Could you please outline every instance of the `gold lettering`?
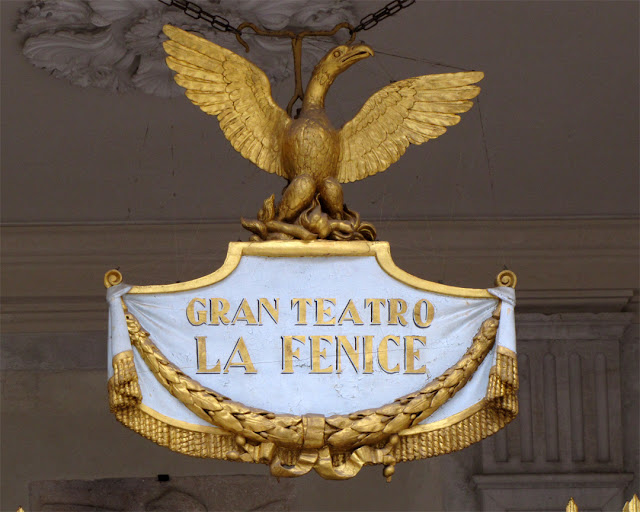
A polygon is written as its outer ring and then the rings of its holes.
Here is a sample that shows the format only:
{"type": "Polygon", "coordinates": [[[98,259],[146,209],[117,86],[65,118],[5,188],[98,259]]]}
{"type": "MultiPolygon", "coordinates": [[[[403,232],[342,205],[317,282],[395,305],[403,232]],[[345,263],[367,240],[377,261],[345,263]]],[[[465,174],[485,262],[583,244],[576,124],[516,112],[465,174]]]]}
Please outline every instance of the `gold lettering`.
{"type": "Polygon", "coordinates": [[[398,373],[400,370],[400,365],[398,364],[390,369],[388,366],[388,342],[390,341],[400,347],[400,338],[397,336],[387,336],[383,338],[378,347],[378,361],[381,369],[387,373],[398,373]]]}
{"type": "Polygon", "coordinates": [[[257,373],[249,355],[246,345],[242,337],[240,337],[237,342],[224,368],[224,374],[228,373],[231,367],[241,367],[245,369],[245,374],[253,374],[257,373]],[[233,361],[233,359],[237,353],[240,358],[240,362],[233,361]]]}
{"type": "Polygon", "coordinates": [[[407,303],[402,299],[389,299],[389,325],[396,325],[399,323],[403,326],[407,326],[407,322],[403,316],[407,311],[407,303]]]}
{"type": "Polygon", "coordinates": [[[229,324],[229,319],[225,316],[227,312],[228,313],[230,306],[229,302],[225,299],[221,298],[211,298],[210,301],[210,306],[211,310],[210,317],[210,325],[217,325],[221,322],[224,324],[229,324]]]}
{"type": "Polygon", "coordinates": [[[312,299],[302,298],[293,298],[292,301],[292,309],[297,306],[298,309],[296,325],[307,325],[307,306],[309,306],[313,303],[312,299]]]}
{"type": "Polygon", "coordinates": [[[196,336],[195,338],[197,342],[197,366],[198,368],[197,373],[220,373],[221,366],[219,359],[213,368],[206,368],[207,359],[206,350],[206,336],[196,336]]]}
{"type": "Polygon", "coordinates": [[[434,318],[434,308],[432,303],[425,299],[422,299],[415,304],[414,311],[414,321],[415,325],[419,327],[424,328],[428,327],[432,322],[434,318]],[[426,305],[426,309],[427,317],[425,321],[422,320],[422,306],[424,304],[426,305]]]}
{"type": "Polygon", "coordinates": [[[186,309],[186,313],[188,320],[190,324],[196,326],[204,324],[206,321],[206,310],[201,310],[195,311],[195,304],[197,303],[206,308],[206,303],[204,298],[193,298],[189,303],[186,309]]]}
{"type": "Polygon", "coordinates": [[[302,336],[282,336],[283,350],[283,374],[289,374],[293,373],[293,358],[300,359],[300,349],[298,348],[293,351],[292,348],[292,343],[294,340],[304,344],[306,343],[306,338],[302,336]]]}
{"type": "Polygon", "coordinates": [[[346,336],[337,336],[337,373],[342,373],[341,356],[342,348],[357,374],[359,368],[358,339],[358,335],[354,339],[355,343],[355,347],[351,345],[349,341],[346,336]]]}
{"type": "Polygon", "coordinates": [[[232,325],[234,325],[239,321],[245,321],[249,325],[259,325],[256,321],[255,317],[246,299],[243,299],[241,303],[236,312],[232,321],[232,325]],[[242,311],[243,316],[239,316],[241,311],[242,311]]]}
{"type": "Polygon", "coordinates": [[[351,321],[355,325],[363,325],[361,318],[352,300],[350,299],[338,320],[338,325],[342,325],[346,321],[351,321]],[[348,314],[350,316],[345,316],[348,314]]]}
{"type": "Polygon", "coordinates": [[[365,299],[365,308],[371,306],[371,325],[381,325],[381,307],[384,307],[386,304],[386,300],[382,299],[365,299]]]}
{"type": "Polygon", "coordinates": [[[331,317],[325,321],[325,315],[332,315],[331,307],[327,307],[326,310],[324,304],[325,301],[329,303],[335,307],[335,299],[322,298],[318,298],[315,302],[316,302],[316,326],[322,326],[335,325],[336,321],[335,317],[331,317]]]}
{"type": "Polygon", "coordinates": [[[368,335],[363,337],[364,341],[364,351],[363,357],[364,361],[363,368],[363,373],[368,374],[373,373],[373,336],[368,335]]]}
{"type": "Polygon", "coordinates": [[[274,306],[272,306],[268,299],[264,298],[260,298],[258,302],[258,319],[259,325],[262,325],[262,310],[263,308],[276,324],[278,323],[279,311],[279,298],[274,299],[274,306]]]}
{"type": "Polygon", "coordinates": [[[333,343],[333,337],[325,336],[310,336],[311,340],[311,369],[310,373],[318,374],[329,373],[333,373],[333,365],[326,368],[321,368],[321,359],[326,359],[326,349],[320,350],[320,342],[323,340],[329,343],[333,343]]]}
{"type": "Polygon", "coordinates": [[[422,374],[426,373],[426,366],[424,365],[416,369],[414,366],[415,361],[420,359],[419,350],[420,349],[414,350],[414,340],[426,347],[426,336],[404,336],[405,348],[405,374],[422,374]]]}

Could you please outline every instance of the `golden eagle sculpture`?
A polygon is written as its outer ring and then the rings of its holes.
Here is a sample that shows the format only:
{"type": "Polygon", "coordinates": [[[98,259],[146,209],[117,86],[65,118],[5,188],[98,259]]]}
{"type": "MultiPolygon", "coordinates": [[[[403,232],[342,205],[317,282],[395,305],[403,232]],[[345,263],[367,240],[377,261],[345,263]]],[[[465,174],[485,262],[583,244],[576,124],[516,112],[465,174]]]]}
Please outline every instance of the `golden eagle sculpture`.
{"type": "Polygon", "coordinates": [[[269,80],[263,71],[246,59],[205,39],[167,24],[163,31],[170,39],[164,43],[168,66],[176,72],[175,82],[186,89],[186,96],[206,113],[217,116],[223,133],[235,149],[261,169],[284,177],[289,182],[277,207],[273,196],[266,200],[256,220],[243,220],[243,226],[253,232],[253,240],[296,239],[373,240],[376,235],[372,225],[360,221],[359,215],[344,206],[341,183],[353,182],[383,171],[402,156],[410,144],[421,144],[442,134],[461,120],[457,114],[468,111],[474,105],[470,100],[479,94],[480,88],[474,84],[483,78],[483,72],[462,72],[421,76],[394,82],[372,95],[354,118],[336,131],[325,113],[324,101],[329,88],[338,75],[357,62],[375,54],[371,48],[363,44],[336,47],[329,51],[316,66],[309,81],[298,117],[294,120],[272,99],[269,80]]]}

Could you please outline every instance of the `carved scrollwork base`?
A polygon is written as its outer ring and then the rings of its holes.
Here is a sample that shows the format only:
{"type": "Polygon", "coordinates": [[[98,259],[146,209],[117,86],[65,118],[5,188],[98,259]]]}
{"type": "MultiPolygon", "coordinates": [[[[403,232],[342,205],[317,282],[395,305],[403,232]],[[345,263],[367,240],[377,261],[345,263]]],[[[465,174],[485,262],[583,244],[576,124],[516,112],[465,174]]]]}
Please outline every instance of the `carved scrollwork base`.
{"type": "Polygon", "coordinates": [[[342,211],[336,215],[332,215],[324,210],[318,197],[314,198],[310,205],[301,212],[293,222],[277,220],[276,215],[275,196],[271,195],[264,203],[255,220],[242,219],[242,224],[244,228],[255,234],[249,240],[253,241],[276,240],[309,240],[324,239],[341,241],[360,240],[374,241],[376,237],[376,230],[372,224],[361,221],[359,214],[350,210],[344,205],[342,211]]]}

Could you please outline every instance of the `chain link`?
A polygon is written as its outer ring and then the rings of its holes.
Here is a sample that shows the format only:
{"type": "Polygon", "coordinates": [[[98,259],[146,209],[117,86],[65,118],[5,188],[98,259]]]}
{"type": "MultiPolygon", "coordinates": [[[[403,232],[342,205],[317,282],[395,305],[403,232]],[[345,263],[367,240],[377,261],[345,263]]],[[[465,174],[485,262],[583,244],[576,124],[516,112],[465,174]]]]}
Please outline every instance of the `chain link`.
{"type": "MultiPolygon", "coordinates": [[[[241,35],[241,31],[231,25],[228,20],[221,16],[212,14],[204,10],[198,5],[188,0],[158,0],[163,4],[181,9],[187,15],[194,19],[201,19],[209,24],[215,29],[224,32],[232,32],[237,35],[241,35]]],[[[382,8],[362,18],[357,26],[350,30],[351,34],[364,30],[368,30],[374,27],[381,21],[395,14],[401,10],[415,3],[415,0],[393,0],[382,8]]]]}
{"type": "Polygon", "coordinates": [[[241,33],[238,29],[232,26],[227,19],[221,16],[212,14],[204,10],[198,5],[188,0],[158,0],[163,4],[181,9],[184,13],[194,19],[201,19],[211,25],[215,29],[224,32],[231,32],[237,34],[241,33]]]}
{"type": "Polygon", "coordinates": [[[401,10],[415,3],[415,0],[394,0],[385,6],[377,11],[366,16],[361,19],[360,22],[351,32],[354,33],[364,30],[368,30],[374,27],[381,21],[395,14],[401,10]]]}

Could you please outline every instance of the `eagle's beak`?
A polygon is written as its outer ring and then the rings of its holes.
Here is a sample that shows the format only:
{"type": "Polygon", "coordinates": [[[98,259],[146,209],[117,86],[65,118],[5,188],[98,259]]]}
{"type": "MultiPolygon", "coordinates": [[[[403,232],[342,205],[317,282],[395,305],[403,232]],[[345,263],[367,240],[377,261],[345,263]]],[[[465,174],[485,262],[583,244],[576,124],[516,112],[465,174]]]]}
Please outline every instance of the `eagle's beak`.
{"type": "Polygon", "coordinates": [[[374,51],[368,46],[364,44],[358,44],[350,47],[341,60],[341,64],[345,64],[349,66],[358,61],[374,55],[374,51]]]}

